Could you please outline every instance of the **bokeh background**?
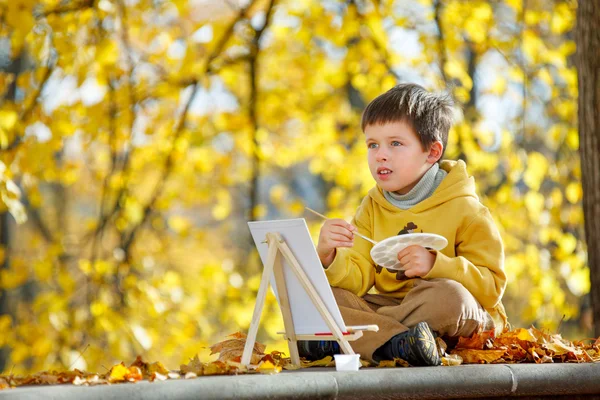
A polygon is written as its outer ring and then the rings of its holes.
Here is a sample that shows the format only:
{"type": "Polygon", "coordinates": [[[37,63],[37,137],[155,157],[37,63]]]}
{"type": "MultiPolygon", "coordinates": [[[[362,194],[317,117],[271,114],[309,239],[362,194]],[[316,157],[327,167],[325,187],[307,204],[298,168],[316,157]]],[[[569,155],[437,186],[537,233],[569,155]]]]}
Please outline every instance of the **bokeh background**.
{"type": "MultiPolygon", "coordinates": [[[[198,352],[202,360],[209,360],[208,347],[230,333],[248,330],[262,268],[245,223],[250,220],[306,217],[316,242],[322,221],[304,212],[305,205],[333,217],[351,219],[360,201],[374,183],[368,171],[360,115],[367,102],[399,82],[416,82],[431,90],[449,90],[460,103],[465,118],[453,128],[445,157],[466,160],[482,200],[494,215],[505,243],[508,286],[504,299],[512,326],[536,326],[574,338],[590,337],[589,274],[584,238],[577,116],[577,75],[573,63],[576,2],[572,0],[174,0],[0,0],[0,318],[0,372],[25,373],[47,369],[77,368],[100,372],[116,362],[133,360],[136,355],[176,368],[198,352]]],[[[284,326],[273,294],[269,294],[258,338],[269,350],[288,350],[276,333],[284,326]]]]}

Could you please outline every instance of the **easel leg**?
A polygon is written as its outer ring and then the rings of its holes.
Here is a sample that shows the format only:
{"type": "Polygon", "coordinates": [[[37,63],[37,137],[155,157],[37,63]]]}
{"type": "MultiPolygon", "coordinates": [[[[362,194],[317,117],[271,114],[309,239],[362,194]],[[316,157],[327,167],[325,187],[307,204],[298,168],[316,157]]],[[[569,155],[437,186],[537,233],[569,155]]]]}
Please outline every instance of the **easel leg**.
{"type": "Polygon", "coordinates": [[[291,360],[293,365],[300,366],[300,361],[294,325],[289,302],[287,287],[284,275],[282,261],[280,254],[278,252],[274,266],[274,272],[278,296],[283,317],[286,335],[286,339],[288,342],[291,360]]]}
{"type": "Polygon", "coordinates": [[[339,343],[342,351],[346,354],[355,354],[348,341],[344,338],[343,334],[337,325],[331,314],[321,299],[312,283],[285,242],[278,242],[279,249],[292,268],[293,271],[309,296],[331,331],[334,339],[339,343]]]}
{"type": "Polygon", "coordinates": [[[254,346],[262,312],[264,305],[265,299],[269,285],[269,281],[274,265],[278,251],[278,247],[271,241],[269,241],[269,248],[267,262],[264,268],[262,277],[257,297],[252,319],[246,341],[241,361],[241,364],[246,366],[250,364],[252,353],[254,346]]]}

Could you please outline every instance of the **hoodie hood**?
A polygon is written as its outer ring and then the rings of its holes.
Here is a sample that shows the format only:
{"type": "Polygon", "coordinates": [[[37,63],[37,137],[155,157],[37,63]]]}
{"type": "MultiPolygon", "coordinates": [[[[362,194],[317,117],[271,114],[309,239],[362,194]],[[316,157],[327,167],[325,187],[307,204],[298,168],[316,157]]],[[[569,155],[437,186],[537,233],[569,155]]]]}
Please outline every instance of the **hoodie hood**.
{"type": "MultiPolygon", "coordinates": [[[[421,212],[459,197],[473,197],[476,201],[478,198],[475,188],[474,178],[468,175],[465,162],[461,160],[456,161],[444,160],[440,164],[440,168],[446,171],[448,174],[442,181],[438,187],[430,197],[410,208],[411,212],[416,213],[421,212]]],[[[368,195],[377,203],[382,207],[391,211],[399,210],[385,198],[382,190],[379,186],[375,186],[369,191],[368,195]]]]}

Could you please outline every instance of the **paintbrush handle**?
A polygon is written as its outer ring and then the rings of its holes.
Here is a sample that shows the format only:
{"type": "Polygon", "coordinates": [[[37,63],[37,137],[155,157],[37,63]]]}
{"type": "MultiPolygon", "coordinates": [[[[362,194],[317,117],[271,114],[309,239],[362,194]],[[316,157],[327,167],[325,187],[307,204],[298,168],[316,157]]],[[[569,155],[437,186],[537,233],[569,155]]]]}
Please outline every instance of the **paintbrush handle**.
{"type": "Polygon", "coordinates": [[[363,235],[356,232],[354,232],[354,234],[372,243],[376,245],[377,243],[378,245],[378,242],[363,235]]]}
{"type": "MultiPolygon", "coordinates": [[[[326,220],[330,219],[329,218],[322,214],[321,214],[314,210],[308,207],[305,207],[307,210],[322,218],[326,220]]],[[[354,232],[354,234],[374,244],[377,244],[378,242],[371,239],[357,232],[354,232]]]]}

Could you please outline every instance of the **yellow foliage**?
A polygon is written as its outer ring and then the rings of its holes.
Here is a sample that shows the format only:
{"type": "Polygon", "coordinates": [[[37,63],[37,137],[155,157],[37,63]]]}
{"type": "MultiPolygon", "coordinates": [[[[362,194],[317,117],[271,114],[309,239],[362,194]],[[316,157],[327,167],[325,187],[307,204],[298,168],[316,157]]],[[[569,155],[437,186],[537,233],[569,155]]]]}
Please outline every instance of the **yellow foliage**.
{"type": "MultiPolygon", "coordinates": [[[[0,331],[11,330],[10,335],[0,337],[11,354],[6,365],[18,372],[70,365],[88,343],[80,361],[93,369],[147,350],[177,366],[224,332],[247,329],[260,281],[261,263],[249,240],[246,219],[251,209],[257,217],[302,218],[305,204],[319,204],[325,214],[350,219],[374,181],[366,165],[366,147],[360,125],[363,106],[399,81],[415,80],[432,90],[451,88],[466,117],[451,132],[445,156],[466,158],[482,200],[496,218],[504,240],[509,283],[504,300],[512,322],[537,320],[544,326],[556,324],[563,314],[575,318],[579,297],[590,291],[583,232],[581,170],[577,153],[577,75],[570,59],[576,51],[571,32],[575,22],[574,1],[532,2],[505,0],[498,2],[449,0],[441,2],[438,16],[432,0],[420,1],[420,8],[404,9],[389,1],[366,7],[340,2],[282,0],[259,41],[248,18],[264,13],[267,2],[259,2],[238,22],[237,13],[223,4],[208,21],[180,0],[167,7],[148,7],[147,1],[125,2],[124,14],[109,0],[90,8],[82,1],[70,11],[52,12],[64,6],[62,1],[5,0],[3,36],[10,40],[12,60],[24,51],[29,62],[17,72],[0,74],[0,91],[6,97],[0,108],[0,149],[12,148],[0,154],[0,207],[22,224],[12,231],[9,246],[0,250],[0,286],[10,296],[10,316],[0,316],[0,331]],[[429,21],[433,29],[419,29],[415,21],[429,21]],[[34,288],[29,304],[22,295],[34,288]],[[6,92],[16,83],[16,97],[6,92]]],[[[268,344],[284,344],[276,334],[283,324],[273,295],[269,294],[263,318],[269,325],[260,333],[268,344]]],[[[146,374],[142,364],[113,368],[115,381],[146,374]]],[[[315,241],[321,225],[309,224],[315,241]]]]}

